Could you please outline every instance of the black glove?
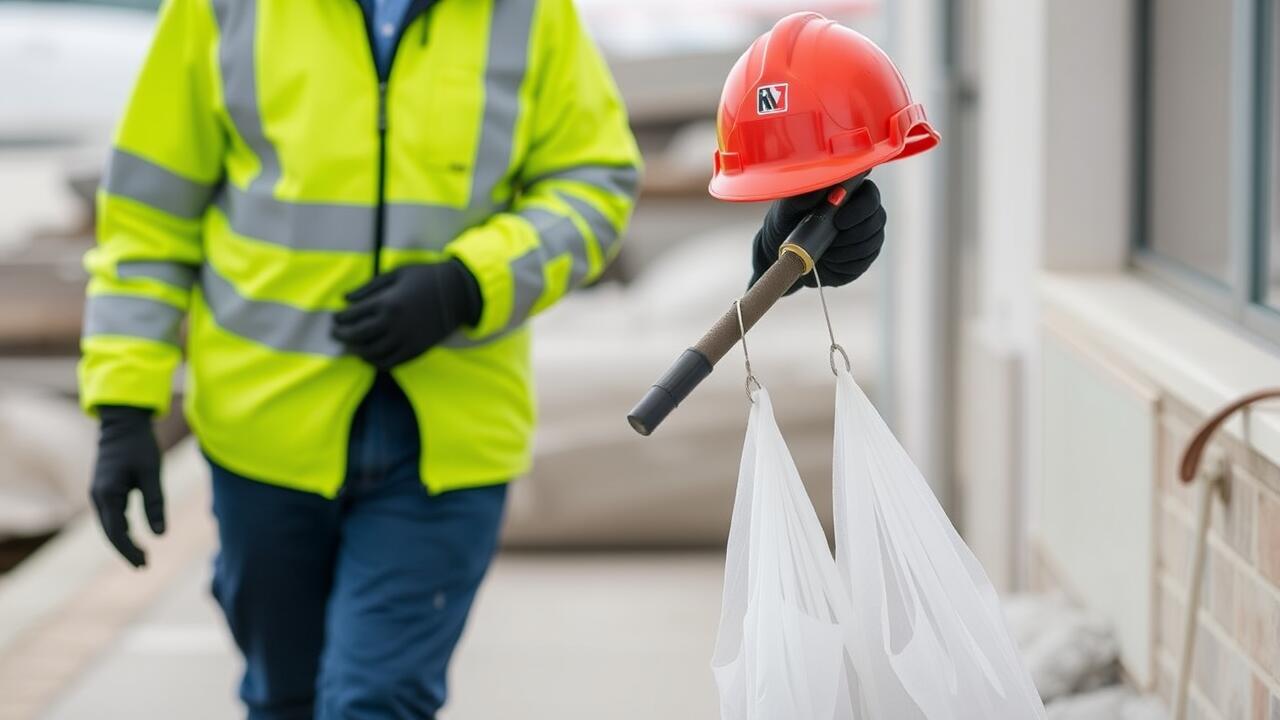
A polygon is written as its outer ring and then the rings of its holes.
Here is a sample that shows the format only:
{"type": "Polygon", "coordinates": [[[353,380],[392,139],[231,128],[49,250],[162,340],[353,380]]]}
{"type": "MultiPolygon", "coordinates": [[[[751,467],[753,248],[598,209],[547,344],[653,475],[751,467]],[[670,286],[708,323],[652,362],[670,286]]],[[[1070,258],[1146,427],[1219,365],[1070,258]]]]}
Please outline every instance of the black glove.
{"type": "Polygon", "coordinates": [[[164,501],[160,478],[161,456],[152,425],[152,410],[122,406],[99,406],[98,410],[100,421],[100,440],[90,494],[106,536],[119,553],[136,568],[146,565],[146,554],[135,545],[130,536],[126,512],[129,495],[135,489],[141,491],[146,517],[153,533],[160,535],[165,532],[164,501]]]}
{"type": "MultiPolygon", "coordinates": [[[[839,232],[830,247],[817,262],[817,269],[824,286],[838,286],[850,283],[863,274],[876,259],[883,244],[886,216],[877,186],[869,179],[863,181],[835,214],[834,222],[839,232]]],[[[803,219],[827,196],[829,188],[777,201],[772,204],[754,241],[752,285],[776,261],[780,246],[803,219]]],[[[795,292],[801,285],[816,287],[813,273],[804,275],[787,293],[795,292]]]]}
{"type": "Polygon", "coordinates": [[[464,325],[474,325],[479,319],[483,305],[478,284],[473,276],[459,260],[451,259],[447,262],[406,266],[376,277],[347,296],[350,306],[334,316],[332,336],[355,354],[381,370],[387,370],[415,358],[433,347],[464,325]]]}

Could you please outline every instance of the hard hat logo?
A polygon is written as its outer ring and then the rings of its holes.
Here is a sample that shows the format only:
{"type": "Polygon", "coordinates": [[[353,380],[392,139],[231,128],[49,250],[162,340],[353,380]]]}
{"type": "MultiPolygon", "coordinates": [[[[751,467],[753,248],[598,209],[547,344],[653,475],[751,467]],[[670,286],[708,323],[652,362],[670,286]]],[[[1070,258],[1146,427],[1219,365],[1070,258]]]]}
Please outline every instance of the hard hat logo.
{"type": "Polygon", "coordinates": [[[787,111],[788,83],[781,83],[762,86],[757,89],[757,114],[762,115],[780,113],[787,111]]]}

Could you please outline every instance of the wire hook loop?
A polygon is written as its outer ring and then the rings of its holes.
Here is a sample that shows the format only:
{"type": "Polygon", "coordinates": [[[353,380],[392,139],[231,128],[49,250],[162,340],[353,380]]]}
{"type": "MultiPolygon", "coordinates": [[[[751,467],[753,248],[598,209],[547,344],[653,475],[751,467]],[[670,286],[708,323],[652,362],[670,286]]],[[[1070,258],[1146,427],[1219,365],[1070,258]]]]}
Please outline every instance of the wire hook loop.
{"type": "Polygon", "coordinates": [[[824,317],[830,340],[829,353],[829,363],[833,375],[839,376],[835,358],[837,353],[843,358],[846,371],[852,374],[851,362],[848,354],[842,346],[836,341],[823,286],[819,275],[816,263],[812,270],[819,296],[824,317]]]}
{"type": "Polygon", "coordinates": [[[741,299],[734,299],[734,306],[736,311],[740,332],[741,341],[743,350],[746,374],[745,385],[745,392],[747,397],[750,402],[754,403],[753,386],[755,390],[761,390],[762,386],[753,373],[750,361],[746,339],[746,333],[745,324],[743,320],[741,306],[741,299]]]}

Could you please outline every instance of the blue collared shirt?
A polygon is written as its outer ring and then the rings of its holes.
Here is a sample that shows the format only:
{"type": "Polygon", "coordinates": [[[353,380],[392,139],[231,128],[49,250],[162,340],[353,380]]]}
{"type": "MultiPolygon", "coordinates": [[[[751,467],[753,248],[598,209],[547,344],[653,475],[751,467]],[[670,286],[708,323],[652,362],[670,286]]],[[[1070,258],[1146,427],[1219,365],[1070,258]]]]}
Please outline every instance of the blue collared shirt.
{"type": "Polygon", "coordinates": [[[371,37],[374,47],[377,68],[380,76],[386,77],[395,52],[395,42],[401,31],[411,0],[359,0],[372,33],[371,37]]]}

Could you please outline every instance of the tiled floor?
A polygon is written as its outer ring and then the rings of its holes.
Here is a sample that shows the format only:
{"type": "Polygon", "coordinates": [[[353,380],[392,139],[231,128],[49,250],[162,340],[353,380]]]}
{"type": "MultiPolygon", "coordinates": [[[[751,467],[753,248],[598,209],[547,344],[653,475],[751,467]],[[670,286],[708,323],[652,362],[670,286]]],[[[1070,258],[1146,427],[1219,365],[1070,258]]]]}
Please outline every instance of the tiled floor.
{"type": "MultiPolygon", "coordinates": [[[[716,554],[513,554],[500,557],[481,595],[452,672],[452,700],[443,720],[529,720],[715,718],[715,693],[708,663],[718,615],[722,557],[716,554]]],[[[62,693],[46,717],[52,720],[226,719],[240,715],[233,695],[238,665],[218,613],[207,593],[208,565],[201,561],[186,569],[174,584],[62,693]]]]}

